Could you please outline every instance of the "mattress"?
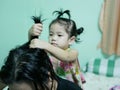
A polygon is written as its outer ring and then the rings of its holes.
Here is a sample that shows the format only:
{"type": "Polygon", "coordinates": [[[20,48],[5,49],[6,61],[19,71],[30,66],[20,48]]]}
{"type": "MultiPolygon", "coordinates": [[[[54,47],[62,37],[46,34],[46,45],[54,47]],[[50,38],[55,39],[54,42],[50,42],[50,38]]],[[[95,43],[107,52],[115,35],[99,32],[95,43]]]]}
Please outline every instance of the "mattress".
{"type": "Polygon", "coordinates": [[[86,80],[86,82],[87,83],[83,84],[84,90],[110,90],[110,88],[114,87],[116,85],[120,85],[120,78],[118,77],[109,77],[102,75],[98,75],[90,72],[86,72],[85,74],[84,72],[84,76],[86,80]]]}

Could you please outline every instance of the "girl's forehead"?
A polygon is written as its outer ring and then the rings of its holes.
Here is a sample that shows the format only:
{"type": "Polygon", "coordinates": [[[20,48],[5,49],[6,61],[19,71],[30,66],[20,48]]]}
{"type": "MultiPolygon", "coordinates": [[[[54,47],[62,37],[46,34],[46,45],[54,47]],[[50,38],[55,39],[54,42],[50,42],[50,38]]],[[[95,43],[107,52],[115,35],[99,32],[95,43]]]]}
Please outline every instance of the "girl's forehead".
{"type": "Polygon", "coordinates": [[[61,29],[65,30],[65,29],[64,25],[62,25],[58,23],[55,23],[51,25],[50,29],[55,30],[53,29],[57,30],[61,29]]]}
{"type": "Polygon", "coordinates": [[[56,24],[52,24],[50,28],[50,32],[62,32],[60,33],[64,32],[62,33],[66,32],[64,25],[60,25],[59,23],[54,23],[56,24]]]}

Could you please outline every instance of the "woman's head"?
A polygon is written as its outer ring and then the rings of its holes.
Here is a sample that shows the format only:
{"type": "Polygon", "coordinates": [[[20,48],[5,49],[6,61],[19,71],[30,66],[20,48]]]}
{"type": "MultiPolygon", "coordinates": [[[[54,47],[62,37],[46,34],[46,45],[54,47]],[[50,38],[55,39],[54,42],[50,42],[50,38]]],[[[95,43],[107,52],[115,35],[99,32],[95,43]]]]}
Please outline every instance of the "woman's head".
{"type": "MultiPolygon", "coordinates": [[[[23,85],[21,84],[25,83],[25,86],[33,85],[34,87],[32,88],[37,88],[34,90],[38,90],[40,88],[43,90],[48,89],[47,82],[50,80],[48,79],[55,80],[57,76],[55,74],[53,70],[53,67],[46,52],[44,50],[38,49],[37,48],[33,49],[28,48],[28,44],[26,44],[18,48],[16,48],[13,50],[11,50],[7,58],[7,60],[5,64],[2,68],[0,72],[0,77],[2,82],[10,86],[10,88],[11,88],[18,85],[23,85]]],[[[30,88],[29,86],[28,88],[30,88]]]]}
{"type": "Polygon", "coordinates": [[[56,11],[52,13],[56,14],[54,13],[58,14],[57,18],[52,21],[49,26],[49,28],[50,32],[49,30],[50,35],[49,33],[50,43],[52,42],[52,38],[54,41],[54,39],[53,35],[54,37],[56,33],[56,37],[57,35],[60,40],[60,36],[61,38],[63,34],[64,36],[64,32],[66,36],[67,33],[67,35],[66,39],[69,40],[69,44],[71,44],[73,41],[78,42],[79,42],[79,38],[77,36],[81,34],[83,32],[83,28],[82,27],[79,29],[77,29],[75,21],[74,22],[71,18],[70,12],[71,11],[67,10],[63,12],[62,10],[60,11],[56,11]],[[68,15],[68,18],[64,18],[63,15],[66,14],[68,15]],[[55,32],[59,31],[58,32],[58,33],[55,32]]]}

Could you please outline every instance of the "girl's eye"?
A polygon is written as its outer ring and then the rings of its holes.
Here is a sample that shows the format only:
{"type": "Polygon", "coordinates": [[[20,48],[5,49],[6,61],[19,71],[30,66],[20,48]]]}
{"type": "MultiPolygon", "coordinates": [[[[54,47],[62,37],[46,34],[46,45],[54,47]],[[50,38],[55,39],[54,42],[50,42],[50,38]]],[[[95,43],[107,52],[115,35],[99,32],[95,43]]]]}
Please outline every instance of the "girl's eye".
{"type": "Polygon", "coordinates": [[[53,36],[52,32],[51,34],[50,32],[49,36],[53,36]]]}
{"type": "Polygon", "coordinates": [[[58,35],[60,37],[64,35],[58,35]]]}

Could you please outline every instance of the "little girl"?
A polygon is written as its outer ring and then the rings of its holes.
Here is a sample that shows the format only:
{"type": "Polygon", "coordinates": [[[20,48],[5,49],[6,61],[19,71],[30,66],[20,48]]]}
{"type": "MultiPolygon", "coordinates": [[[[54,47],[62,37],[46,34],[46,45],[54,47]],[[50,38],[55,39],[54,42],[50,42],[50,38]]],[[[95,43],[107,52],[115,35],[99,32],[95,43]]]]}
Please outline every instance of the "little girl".
{"type": "MultiPolygon", "coordinates": [[[[70,48],[71,44],[74,42],[79,42],[79,38],[77,36],[81,34],[83,32],[83,28],[77,29],[76,26],[75,22],[72,19],[71,21],[70,12],[71,11],[67,10],[65,11],[55,11],[54,13],[58,14],[57,18],[52,21],[49,26],[49,43],[39,39],[32,39],[30,45],[31,48],[38,48],[45,49],[49,54],[49,56],[54,67],[55,72],[61,77],[62,77],[75,83],[82,87],[81,76],[80,68],[78,58],[78,51],[74,49],[70,48]],[[63,15],[66,14],[68,15],[68,18],[64,18],[63,15]]],[[[38,23],[40,24],[35,24],[30,28],[29,33],[29,38],[30,40],[32,36],[39,36],[41,34],[42,30],[42,24],[38,23]]]]}

